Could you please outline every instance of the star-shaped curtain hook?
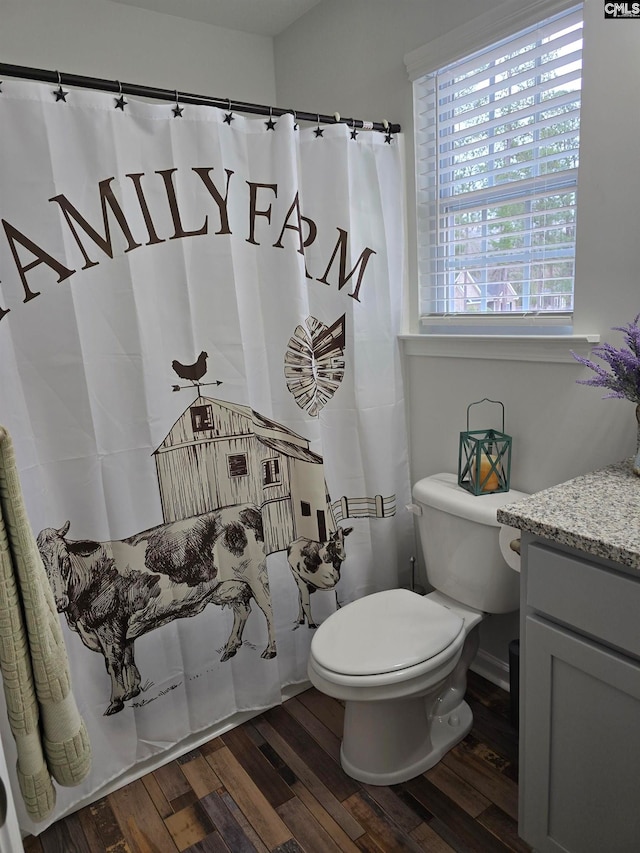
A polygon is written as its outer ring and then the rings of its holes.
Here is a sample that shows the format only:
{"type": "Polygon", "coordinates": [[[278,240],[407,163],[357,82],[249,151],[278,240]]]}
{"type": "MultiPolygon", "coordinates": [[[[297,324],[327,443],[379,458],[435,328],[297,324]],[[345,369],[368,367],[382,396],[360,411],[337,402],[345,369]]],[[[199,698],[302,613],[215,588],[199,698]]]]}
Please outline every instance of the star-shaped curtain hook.
{"type": "Polygon", "coordinates": [[[322,128],[320,126],[319,114],[317,114],[317,120],[318,124],[315,130],[314,131],[316,138],[322,137],[324,132],[322,128]]]}
{"type": "Polygon", "coordinates": [[[70,92],[63,90],[61,82],[61,75],[59,71],[55,73],[57,73],[58,79],[58,88],[52,91],[54,95],[57,102],[62,101],[66,103],[66,97],[70,92]]]}
{"type": "Polygon", "coordinates": [[[179,102],[178,93],[175,89],[175,105],[172,110],[174,117],[182,117],[183,112],[184,108],[180,106],[179,102]]]}
{"type": "Polygon", "coordinates": [[[224,117],[224,123],[230,125],[235,118],[233,114],[232,109],[231,103],[228,98],[228,111],[224,117]]]}
{"type": "Polygon", "coordinates": [[[356,140],[358,136],[358,133],[356,129],[355,120],[353,120],[352,124],[352,128],[351,132],[350,137],[352,140],[356,140]]]}
{"type": "Polygon", "coordinates": [[[295,109],[293,112],[293,130],[296,131],[300,128],[297,122],[297,117],[295,109]]]}
{"type": "Polygon", "coordinates": [[[383,120],[383,124],[385,135],[385,144],[391,144],[392,138],[393,138],[389,124],[387,120],[383,120]]]}
{"type": "Polygon", "coordinates": [[[124,96],[122,92],[122,86],[120,81],[116,81],[118,85],[119,89],[119,97],[115,99],[115,109],[121,109],[124,113],[124,108],[128,103],[124,96]]]}
{"type": "Polygon", "coordinates": [[[269,113],[269,117],[268,121],[265,122],[266,128],[268,130],[274,130],[277,123],[277,122],[273,121],[272,112],[272,108],[270,107],[269,113]]]}

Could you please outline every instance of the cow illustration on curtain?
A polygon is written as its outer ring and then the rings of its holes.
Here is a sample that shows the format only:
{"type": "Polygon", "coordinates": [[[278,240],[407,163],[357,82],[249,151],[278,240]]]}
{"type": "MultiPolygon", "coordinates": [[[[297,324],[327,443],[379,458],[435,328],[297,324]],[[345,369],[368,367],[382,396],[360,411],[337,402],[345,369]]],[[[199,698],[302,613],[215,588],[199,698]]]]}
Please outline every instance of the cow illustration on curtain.
{"type": "MultiPolygon", "coordinates": [[[[309,440],[244,405],[202,396],[200,387],[221,382],[204,383],[208,354],[204,349],[191,364],[172,361],[172,369],[187,385],[173,387],[173,391],[194,387],[198,396],[180,416],[154,454],[164,523],[120,541],[101,542],[68,539],[69,520],[60,529],[44,528],[38,536],[38,544],[58,608],[89,650],[103,654],[111,683],[111,697],[105,716],[121,711],[125,702],[141,694],[141,675],[135,663],[134,643],[140,636],[175,619],[197,615],[210,603],[233,609],[233,628],[219,658],[222,663],[237,654],[253,600],[265,616],[268,640],[261,657],[269,659],[277,655],[266,555],[284,550],[299,593],[299,610],[294,625],[318,626],[311,613],[310,597],[315,591],[335,589],[346,554],[344,539],[354,528],[338,528],[325,481],[322,457],[309,449],[309,440]]],[[[336,391],[344,373],[345,315],[330,328],[311,316],[290,341],[284,361],[289,388],[299,404],[316,416],[336,391]]]]}
{"type": "MultiPolygon", "coordinates": [[[[134,643],[138,637],[173,620],[197,615],[210,603],[231,607],[234,617],[233,628],[219,660],[228,661],[239,649],[253,600],[265,616],[268,640],[261,657],[268,659],[276,655],[272,607],[265,555],[287,548],[291,542],[330,541],[324,552],[331,567],[345,559],[342,547],[336,551],[336,530],[323,476],[322,458],[308,450],[307,440],[244,406],[201,396],[195,398],[154,453],[165,523],[120,541],[100,542],[68,539],[69,521],[61,529],[45,528],[38,536],[38,546],[53,590],[58,611],[65,614],[69,626],[91,651],[102,653],[111,682],[111,700],[105,712],[107,716],[122,710],[126,701],[140,694],[141,677],[134,659],[134,643]]],[[[334,587],[340,572],[329,587],[325,578],[323,588],[334,587]]]]}
{"type": "Polygon", "coordinates": [[[271,600],[265,561],[261,517],[258,508],[244,505],[158,526],[121,541],[103,543],[68,539],[69,521],[60,530],[43,529],[36,540],[55,596],[57,611],[64,613],[69,626],[89,649],[102,654],[111,680],[111,697],[105,716],[123,710],[124,702],[140,694],[141,676],[135,663],[134,644],[138,637],[173,620],[198,614],[210,603],[231,607],[234,615],[233,628],[220,659],[224,662],[236,654],[250,610],[251,600],[255,600],[267,620],[268,642],[261,657],[272,658],[276,653],[271,600]]]}

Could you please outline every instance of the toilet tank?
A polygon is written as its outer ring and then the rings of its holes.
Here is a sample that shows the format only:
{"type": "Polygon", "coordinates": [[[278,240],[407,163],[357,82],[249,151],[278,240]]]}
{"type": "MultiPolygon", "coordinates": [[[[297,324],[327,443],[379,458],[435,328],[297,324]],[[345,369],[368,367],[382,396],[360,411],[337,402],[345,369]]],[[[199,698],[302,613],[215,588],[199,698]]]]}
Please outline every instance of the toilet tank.
{"type": "Polygon", "coordinates": [[[519,606],[519,573],[508,566],[502,555],[499,539],[500,525],[496,517],[497,509],[527,496],[523,493],[513,490],[496,494],[473,495],[458,485],[454,474],[437,474],[418,481],[413,488],[413,499],[418,508],[418,528],[429,584],[446,595],[468,606],[490,613],[504,613],[517,610],[519,606]]]}

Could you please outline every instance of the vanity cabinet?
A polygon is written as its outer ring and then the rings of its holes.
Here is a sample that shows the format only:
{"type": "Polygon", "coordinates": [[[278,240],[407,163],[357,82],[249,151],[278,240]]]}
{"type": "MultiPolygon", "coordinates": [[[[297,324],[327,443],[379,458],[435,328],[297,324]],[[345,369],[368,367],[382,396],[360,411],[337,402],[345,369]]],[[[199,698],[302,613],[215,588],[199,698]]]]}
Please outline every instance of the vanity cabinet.
{"type": "Polygon", "coordinates": [[[640,850],[640,572],[525,532],[522,538],[521,670],[520,717],[520,808],[519,833],[538,853],[635,853],[640,850]]]}

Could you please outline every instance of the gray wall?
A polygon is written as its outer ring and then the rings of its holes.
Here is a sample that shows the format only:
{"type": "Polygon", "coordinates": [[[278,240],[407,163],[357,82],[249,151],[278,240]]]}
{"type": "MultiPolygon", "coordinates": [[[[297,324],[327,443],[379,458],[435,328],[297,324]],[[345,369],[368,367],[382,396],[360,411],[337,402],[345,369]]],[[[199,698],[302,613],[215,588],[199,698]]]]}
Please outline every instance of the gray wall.
{"type": "MultiPolygon", "coordinates": [[[[508,432],[514,436],[513,487],[532,492],[631,454],[635,446],[634,406],[626,401],[602,401],[600,391],[575,385],[575,379],[589,373],[574,363],[525,362],[515,350],[503,360],[409,356],[406,361],[410,415],[412,472],[415,479],[440,470],[451,470],[457,463],[457,432],[464,427],[467,403],[484,396],[496,396],[505,402],[508,432]]],[[[575,333],[599,333],[602,339],[621,344],[621,336],[609,328],[629,322],[640,310],[640,253],[636,234],[640,215],[640,180],[634,150],[640,127],[640,115],[634,107],[640,82],[640,28],[629,21],[604,21],[600,0],[587,0],[580,185],[578,207],[575,333]]],[[[276,85],[280,105],[307,103],[321,111],[378,120],[386,117],[403,125],[407,155],[409,289],[415,294],[415,224],[412,158],[412,94],[404,63],[405,54],[498,3],[427,0],[324,0],[275,40],[276,85]]],[[[509,5],[527,6],[527,0],[514,0],[509,5]]]]}
{"type": "Polygon", "coordinates": [[[219,28],[104,0],[0,0],[0,62],[123,81],[187,92],[261,103],[273,103],[275,99],[275,83],[272,39],[219,28]]]}
{"type": "MultiPolygon", "coordinates": [[[[509,358],[496,360],[415,355],[405,357],[412,478],[416,479],[435,472],[456,469],[458,432],[465,428],[466,404],[485,396],[502,400],[506,408],[506,431],[513,436],[512,487],[530,493],[630,455],[635,450],[635,421],[633,404],[620,400],[602,400],[599,390],[576,385],[575,380],[589,372],[572,363],[518,361],[516,351],[509,358]]],[[[640,172],[634,159],[640,128],[640,114],[635,106],[640,85],[640,27],[634,21],[605,21],[600,0],[586,0],[580,185],[578,207],[575,333],[600,333],[601,339],[620,344],[621,336],[609,328],[630,322],[640,310],[639,276],[640,272],[640,172]]],[[[498,3],[427,0],[325,0],[275,40],[276,83],[280,105],[312,103],[313,109],[373,120],[388,119],[401,123],[406,137],[407,166],[409,298],[416,299],[414,191],[411,88],[403,56],[498,3]]],[[[517,635],[517,618],[510,616],[490,618],[482,627],[481,650],[505,662],[509,639],[517,635]]],[[[527,0],[514,0],[509,6],[527,6],[527,0]]]]}

